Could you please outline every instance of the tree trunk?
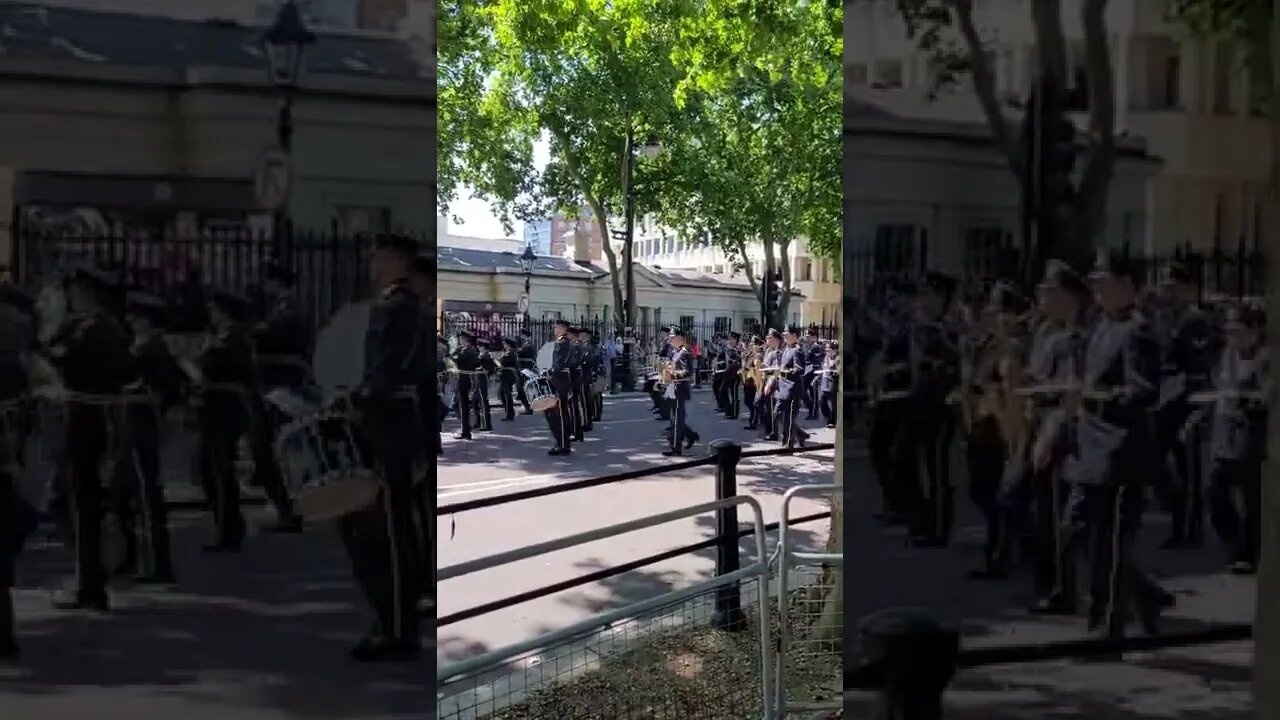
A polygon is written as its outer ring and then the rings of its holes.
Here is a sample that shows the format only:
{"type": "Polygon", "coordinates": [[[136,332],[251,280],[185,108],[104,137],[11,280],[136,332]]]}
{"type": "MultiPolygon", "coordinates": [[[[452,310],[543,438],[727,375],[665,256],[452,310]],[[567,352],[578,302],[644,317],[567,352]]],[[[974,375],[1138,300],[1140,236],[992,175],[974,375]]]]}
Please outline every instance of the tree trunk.
{"type": "MultiPolygon", "coordinates": [[[[843,565],[826,567],[819,585],[822,592],[822,607],[817,620],[811,630],[811,638],[838,649],[842,646],[844,632],[843,565]]],[[[843,554],[844,501],[843,484],[845,466],[844,455],[845,450],[844,429],[846,420],[842,400],[837,396],[836,402],[841,403],[837,418],[833,483],[841,487],[841,491],[833,493],[831,497],[831,520],[825,552],[843,554]]],[[[842,383],[848,379],[842,377],[842,383]]]]}
{"type": "MultiPolygon", "coordinates": [[[[1269,720],[1280,716],[1280,614],[1270,610],[1270,600],[1280,595],[1280,497],[1280,423],[1273,418],[1268,427],[1267,446],[1268,458],[1263,475],[1263,530],[1260,565],[1256,588],[1254,697],[1255,717],[1259,720],[1269,720]]],[[[1268,207],[1267,240],[1272,241],[1265,254],[1267,265],[1266,288],[1268,351],[1272,357],[1280,356],[1280,248],[1274,247],[1275,234],[1280,226],[1280,53],[1274,49],[1280,48],[1280,0],[1274,0],[1271,12],[1270,52],[1269,107],[1272,167],[1268,207]]],[[[1274,385],[1268,402],[1271,408],[1277,407],[1274,385]]]]}

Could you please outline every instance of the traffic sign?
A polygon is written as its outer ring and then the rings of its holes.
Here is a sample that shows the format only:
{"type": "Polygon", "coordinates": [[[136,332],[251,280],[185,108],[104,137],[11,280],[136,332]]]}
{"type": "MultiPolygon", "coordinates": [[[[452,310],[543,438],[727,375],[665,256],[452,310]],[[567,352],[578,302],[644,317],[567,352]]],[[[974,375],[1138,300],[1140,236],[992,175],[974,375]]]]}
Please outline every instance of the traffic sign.
{"type": "Polygon", "coordinates": [[[279,147],[271,147],[265,151],[259,161],[254,174],[254,187],[256,199],[264,209],[274,211],[282,207],[288,199],[292,181],[292,170],[289,154],[279,147]]]}
{"type": "Polygon", "coordinates": [[[518,300],[518,311],[521,313],[527,313],[530,307],[530,298],[528,294],[521,294],[518,300]]]}

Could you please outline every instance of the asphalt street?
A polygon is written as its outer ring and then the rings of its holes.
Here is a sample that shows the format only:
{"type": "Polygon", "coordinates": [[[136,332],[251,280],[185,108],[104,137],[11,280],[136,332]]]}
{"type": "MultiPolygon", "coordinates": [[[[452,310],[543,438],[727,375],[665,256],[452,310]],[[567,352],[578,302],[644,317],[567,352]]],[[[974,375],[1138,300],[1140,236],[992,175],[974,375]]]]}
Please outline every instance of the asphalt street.
{"type": "MultiPolygon", "coordinates": [[[[455,440],[456,419],[446,425],[444,456],[438,461],[438,501],[442,505],[676,462],[663,456],[662,424],[652,418],[648,396],[633,394],[606,398],[605,418],[569,458],[549,457],[550,433],[542,415],[519,415],[510,424],[495,416],[493,433],[476,433],[471,441],[455,440]]],[[[714,468],[702,467],[439,517],[438,565],[443,567],[531,544],[707,502],[715,498],[714,468]]],[[[714,569],[713,550],[675,559],[439,628],[438,655],[442,662],[461,659],[542,633],[710,577],[714,569]]],[[[714,518],[707,515],[586,544],[572,549],[441,582],[438,589],[441,617],[487,602],[713,537],[714,518]]],[[[765,523],[778,520],[781,494],[794,485],[832,483],[833,455],[830,450],[791,456],[746,459],[739,465],[739,491],[760,501],[765,523]]],[[[745,429],[745,417],[735,422],[713,414],[710,392],[698,391],[690,407],[689,422],[702,439],[685,457],[706,457],[711,439],[735,439],[749,450],[780,447],[745,429]]],[[[800,543],[825,541],[829,521],[821,520],[800,527],[800,543]]],[[[825,429],[820,420],[806,421],[814,443],[834,443],[834,430],[825,429]]],[[[795,517],[826,511],[824,502],[801,498],[790,513],[795,517]]],[[[739,521],[750,520],[744,510],[739,521]]]]}

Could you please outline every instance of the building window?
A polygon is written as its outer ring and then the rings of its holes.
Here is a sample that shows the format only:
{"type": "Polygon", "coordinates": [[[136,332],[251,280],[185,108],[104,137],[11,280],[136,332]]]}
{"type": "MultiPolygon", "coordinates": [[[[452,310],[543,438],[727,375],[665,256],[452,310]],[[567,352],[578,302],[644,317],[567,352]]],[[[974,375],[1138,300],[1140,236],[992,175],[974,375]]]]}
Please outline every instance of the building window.
{"type": "Polygon", "coordinates": [[[1180,109],[1182,105],[1181,96],[1181,55],[1173,54],[1166,58],[1164,81],[1164,93],[1162,109],[1169,110],[1180,109]]]}
{"type": "Polygon", "coordinates": [[[1213,112],[1219,114],[1232,114],[1232,93],[1234,62],[1233,46],[1224,41],[1217,44],[1214,60],[1213,79],[1213,112]]]}
{"type": "Polygon", "coordinates": [[[846,80],[851,86],[858,87],[865,87],[868,83],[868,69],[866,64],[862,63],[851,63],[847,68],[845,76],[846,80]]]}
{"type": "Polygon", "coordinates": [[[911,274],[915,272],[918,263],[923,264],[924,247],[927,243],[927,233],[924,228],[910,224],[886,224],[877,227],[873,255],[873,267],[875,273],[902,273],[911,274]]]}
{"type": "Polygon", "coordinates": [[[383,207],[353,206],[336,206],[335,211],[335,217],[340,233],[347,235],[376,234],[389,232],[391,223],[391,212],[389,208],[383,207]]]}
{"type": "Polygon", "coordinates": [[[876,78],[873,86],[877,89],[899,89],[903,87],[903,64],[901,60],[893,59],[876,61],[876,78]]]}
{"type": "Polygon", "coordinates": [[[714,333],[728,333],[732,328],[732,318],[725,316],[718,316],[714,318],[714,333]]]}
{"type": "Polygon", "coordinates": [[[795,267],[793,271],[793,276],[796,281],[808,282],[813,280],[813,269],[811,261],[807,258],[797,258],[795,261],[795,267]]]}
{"type": "Polygon", "coordinates": [[[679,318],[679,327],[687,333],[691,332],[693,328],[695,318],[691,315],[681,315],[679,318]]]}
{"type": "Polygon", "coordinates": [[[965,235],[965,259],[966,273],[974,277],[989,279],[1007,278],[1016,268],[1017,252],[1013,244],[1012,234],[1003,228],[987,226],[970,228],[965,235]]]}

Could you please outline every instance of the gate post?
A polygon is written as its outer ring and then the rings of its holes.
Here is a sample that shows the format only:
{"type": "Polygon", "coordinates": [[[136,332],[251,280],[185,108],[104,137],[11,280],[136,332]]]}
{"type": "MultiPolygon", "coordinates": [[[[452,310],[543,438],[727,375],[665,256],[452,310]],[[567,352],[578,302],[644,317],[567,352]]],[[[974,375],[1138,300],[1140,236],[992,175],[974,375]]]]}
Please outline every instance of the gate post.
{"type": "MultiPolygon", "coordinates": [[[[716,510],[716,554],[715,575],[719,577],[740,570],[739,541],[739,523],[736,505],[716,510]]],[[[716,459],[716,500],[722,500],[737,497],[736,469],[743,453],[741,445],[731,440],[717,439],[708,444],[716,459]]],[[[721,629],[735,631],[745,629],[745,617],[741,608],[741,587],[736,584],[717,588],[715,600],[715,626],[721,629]]],[[[768,587],[761,587],[759,601],[764,602],[768,587]]]]}

